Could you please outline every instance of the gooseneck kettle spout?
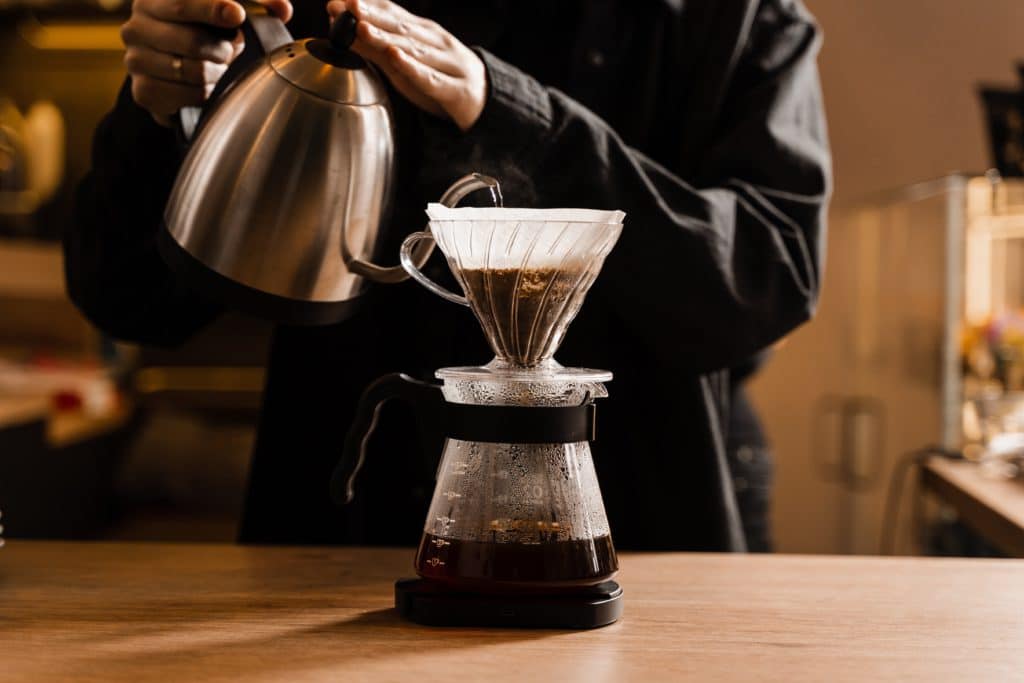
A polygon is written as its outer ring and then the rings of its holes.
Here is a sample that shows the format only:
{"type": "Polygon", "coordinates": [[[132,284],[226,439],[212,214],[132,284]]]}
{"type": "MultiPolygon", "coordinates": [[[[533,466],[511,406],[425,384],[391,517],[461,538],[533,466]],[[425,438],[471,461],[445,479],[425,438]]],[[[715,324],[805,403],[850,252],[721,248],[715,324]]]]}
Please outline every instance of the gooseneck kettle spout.
{"type": "MultiPolygon", "coordinates": [[[[403,249],[401,256],[402,263],[398,266],[382,267],[344,252],[344,256],[351,270],[375,282],[384,283],[398,283],[415,276],[433,252],[434,242],[420,244],[416,249],[403,249]],[[416,264],[416,269],[411,269],[406,265],[410,262],[416,264]]],[[[492,177],[477,173],[473,173],[462,177],[453,183],[440,198],[439,203],[454,208],[466,195],[479,190],[488,190],[492,199],[496,206],[501,206],[503,201],[499,182],[492,177]]]]}

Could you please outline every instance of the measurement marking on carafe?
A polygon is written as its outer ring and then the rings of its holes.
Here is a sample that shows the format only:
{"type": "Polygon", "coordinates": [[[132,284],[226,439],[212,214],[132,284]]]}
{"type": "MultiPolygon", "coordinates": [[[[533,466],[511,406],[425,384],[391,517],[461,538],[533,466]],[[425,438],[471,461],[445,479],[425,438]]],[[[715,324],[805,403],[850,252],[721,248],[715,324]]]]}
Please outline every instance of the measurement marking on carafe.
{"type": "Polygon", "coordinates": [[[449,541],[439,538],[435,538],[430,542],[440,549],[445,546],[451,545],[449,541]]]}
{"type": "Polygon", "coordinates": [[[468,472],[468,463],[464,461],[455,461],[452,465],[452,475],[466,475],[468,472]]]}
{"type": "Polygon", "coordinates": [[[431,567],[444,566],[445,562],[436,557],[433,557],[426,560],[426,564],[430,565],[431,567]]]}
{"type": "Polygon", "coordinates": [[[436,528],[438,533],[443,535],[448,533],[450,526],[456,521],[450,517],[444,516],[436,517],[437,526],[436,528]]]}
{"type": "Polygon", "coordinates": [[[444,493],[448,500],[450,501],[457,498],[461,498],[462,494],[449,490],[444,493]]]}

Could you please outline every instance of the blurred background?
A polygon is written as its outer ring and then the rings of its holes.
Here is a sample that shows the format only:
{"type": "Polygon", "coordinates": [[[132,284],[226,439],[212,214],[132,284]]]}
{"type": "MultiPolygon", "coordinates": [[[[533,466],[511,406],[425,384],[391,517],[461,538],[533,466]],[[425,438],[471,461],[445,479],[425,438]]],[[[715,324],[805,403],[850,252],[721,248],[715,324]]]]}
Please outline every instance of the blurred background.
{"type": "Polygon", "coordinates": [[[269,328],[259,321],[230,316],[173,352],[117,345],[89,326],[65,295],[59,238],[71,215],[74,186],[88,168],[92,131],[113,102],[124,77],[119,29],[131,4],[115,0],[0,2],[0,320],[0,505],[6,536],[234,540],[263,378],[269,328]]]}
{"type": "MultiPolygon", "coordinates": [[[[805,0],[826,33],[820,63],[835,160],[836,191],[831,220],[825,288],[818,318],[786,339],[753,383],[753,398],[766,424],[776,458],[773,531],[778,552],[1024,555],[1024,485],[1016,478],[1024,423],[1024,320],[1024,180],[1024,97],[1016,65],[1024,63],[1024,5],[1017,0],[858,0],[805,0]],[[966,452],[968,460],[941,457],[966,452]]],[[[129,7],[119,0],[0,0],[0,378],[0,504],[6,536],[234,541],[258,406],[270,328],[244,316],[226,317],[180,350],[161,351],[118,344],[103,337],[80,316],[65,296],[59,237],[69,220],[74,186],[88,166],[91,131],[113,101],[124,76],[119,29],[129,7]]]]}

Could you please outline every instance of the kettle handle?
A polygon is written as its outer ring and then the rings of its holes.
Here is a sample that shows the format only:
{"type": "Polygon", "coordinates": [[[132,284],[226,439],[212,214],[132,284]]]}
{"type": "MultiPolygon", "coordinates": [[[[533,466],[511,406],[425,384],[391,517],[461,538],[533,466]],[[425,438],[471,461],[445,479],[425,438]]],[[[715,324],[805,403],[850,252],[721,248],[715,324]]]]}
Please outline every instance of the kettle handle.
{"type": "Polygon", "coordinates": [[[393,398],[401,398],[423,409],[439,409],[444,404],[440,385],[415,379],[403,373],[391,373],[378,378],[365,389],[359,400],[355,417],[346,435],[341,458],[332,475],[330,483],[331,498],[337,503],[349,503],[353,500],[355,480],[365,461],[367,445],[377,425],[380,410],[385,402],[393,398]]]}
{"type": "MultiPolygon", "coordinates": [[[[423,274],[418,277],[412,271],[419,273],[419,269],[423,267],[433,252],[434,242],[426,242],[417,249],[408,253],[403,243],[402,265],[390,267],[382,267],[362,259],[350,257],[345,246],[345,261],[351,271],[374,282],[391,284],[402,282],[412,276],[422,283],[423,274]]],[[[457,179],[443,194],[439,203],[448,207],[454,207],[466,196],[472,192],[483,189],[489,190],[496,203],[500,204],[500,185],[496,179],[479,173],[472,173],[457,179]]],[[[415,233],[409,237],[422,236],[422,233],[415,233]]]]}
{"type": "MultiPolygon", "coordinates": [[[[258,45],[264,54],[268,54],[279,47],[293,42],[293,38],[283,22],[275,16],[263,5],[252,0],[238,0],[245,10],[246,17],[241,27],[247,45],[258,45]]],[[[206,109],[205,105],[195,107],[183,107],[178,114],[179,122],[186,141],[191,141],[195,134],[200,120],[206,109]]],[[[211,28],[206,29],[224,40],[233,40],[237,34],[235,29],[211,28]]],[[[212,98],[207,102],[213,102],[212,98]]]]}

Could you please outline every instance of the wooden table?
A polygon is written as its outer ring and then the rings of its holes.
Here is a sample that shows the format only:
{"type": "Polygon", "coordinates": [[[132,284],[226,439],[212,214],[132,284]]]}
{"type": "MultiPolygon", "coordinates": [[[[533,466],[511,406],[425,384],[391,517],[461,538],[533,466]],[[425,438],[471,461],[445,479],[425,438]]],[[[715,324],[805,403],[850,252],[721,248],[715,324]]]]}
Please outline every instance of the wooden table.
{"type": "Polygon", "coordinates": [[[262,548],[210,545],[130,544],[83,544],[12,541],[0,553],[0,678],[4,681],[418,681],[589,681],[715,680],[826,681],[849,680],[992,681],[1024,678],[1024,561],[661,554],[624,554],[620,579],[626,590],[626,612],[620,623],[587,632],[426,628],[401,621],[391,609],[393,578],[409,574],[412,550],[336,548],[262,548]]]}
{"type": "Polygon", "coordinates": [[[1012,557],[1024,557],[1024,482],[986,477],[977,464],[965,461],[953,461],[942,458],[933,458],[922,468],[921,479],[925,487],[954,507],[961,518],[972,528],[993,545],[1012,557]]]}

